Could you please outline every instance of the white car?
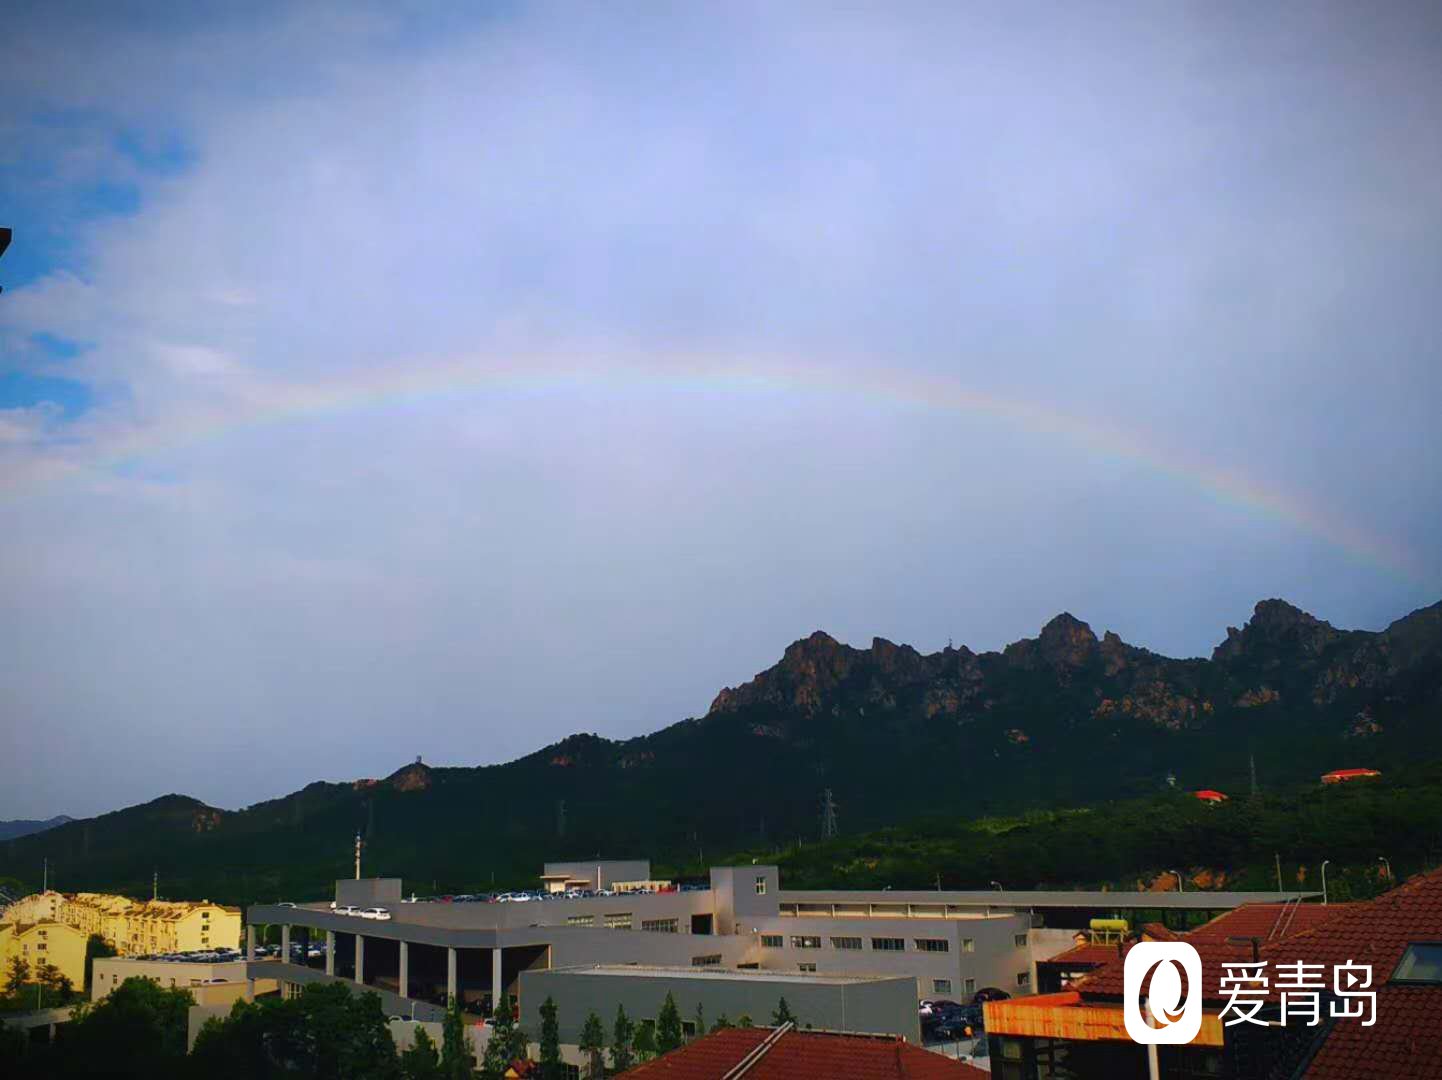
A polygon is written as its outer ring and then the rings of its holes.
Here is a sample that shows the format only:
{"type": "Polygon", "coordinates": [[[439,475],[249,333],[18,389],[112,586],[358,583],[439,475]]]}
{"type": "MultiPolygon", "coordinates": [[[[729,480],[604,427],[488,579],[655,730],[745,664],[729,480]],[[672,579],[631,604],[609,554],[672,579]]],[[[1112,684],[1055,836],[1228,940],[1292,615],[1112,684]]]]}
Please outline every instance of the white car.
{"type": "Polygon", "coordinates": [[[380,907],[374,907],[362,910],[358,913],[361,918],[376,920],[390,920],[392,916],[388,909],[380,907]]]}
{"type": "Polygon", "coordinates": [[[341,916],[359,916],[361,913],[359,909],[352,905],[345,905],[335,909],[334,914],[341,916]]]}

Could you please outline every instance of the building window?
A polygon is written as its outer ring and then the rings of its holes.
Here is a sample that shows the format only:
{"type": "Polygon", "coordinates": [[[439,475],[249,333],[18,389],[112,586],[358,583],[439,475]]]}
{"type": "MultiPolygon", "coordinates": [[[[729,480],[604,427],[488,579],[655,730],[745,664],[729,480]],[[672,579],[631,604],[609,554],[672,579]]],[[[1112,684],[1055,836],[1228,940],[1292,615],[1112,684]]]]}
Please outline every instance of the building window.
{"type": "Polygon", "coordinates": [[[696,1033],[696,1025],[694,1021],[688,1021],[682,1020],[682,1034],[687,1039],[691,1039],[695,1037],[696,1033]]]}
{"type": "Polygon", "coordinates": [[[816,963],[798,963],[798,971],[812,973],[816,972],[817,968],[816,963]]]}
{"type": "Polygon", "coordinates": [[[642,920],[641,927],[642,931],[669,933],[678,933],[678,918],[672,918],[658,919],[642,920]]]}
{"type": "Polygon", "coordinates": [[[1030,983],[1030,976],[1029,972],[1019,972],[1016,977],[1016,983],[1017,987],[1022,988],[1029,987],[1030,983]]]}
{"type": "Polygon", "coordinates": [[[1391,978],[1392,982],[1419,984],[1442,984],[1442,942],[1415,942],[1409,944],[1391,978]]]}
{"type": "Polygon", "coordinates": [[[1028,937],[1025,933],[1014,935],[1014,945],[1018,948],[1027,948],[1028,937]]]}
{"type": "Polygon", "coordinates": [[[567,926],[593,927],[595,924],[595,915],[572,915],[567,917],[567,926]]]}
{"type": "Polygon", "coordinates": [[[603,915],[605,928],[616,929],[626,929],[628,930],[632,928],[632,913],[613,913],[603,915]]]}
{"type": "Polygon", "coordinates": [[[693,967],[719,966],[722,962],[722,956],[719,954],[709,954],[701,956],[695,956],[691,958],[691,963],[693,967]]]}
{"type": "Polygon", "coordinates": [[[807,949],[819,949],[822,945],[822,940],[820,936],[800,935],[793,935],[791,939],[791,944],[793,948],[807,949]]]}
{"type": "Polygon", "coordinates": [[[862,947],[862,939],[859,937],[832,937],[831,942],[833,947],[840,950],[860,950],[862,947]]]}
{"type": "Polygon", "coordinates": [[[949,979],[933,979],[933,993],[939,995],[952,993],[952,981],[949,979]]]}
{"type": "Polygon", "coordinates": [[[965,953],[975,953],[975,940],[970,938],[963,938],[961,941],[961,951],[965,953]]]}
{"type": "Polygon", "coordinates": [[[767,890],[767,885],[765,876],[757,876],[755,879],[755,891],[756,895],[765,895],[767,890]]]}
{"type": "Polygon", "coordinates": [[[783,935],[761,935],[761,946],[767,948],[779,948],[783,947],[784,941],[783,935]]]}
{"type": "Polygon", "coordinates": [[[964,990],[966,994],[973,995],[976,990],[976,978],[967,978],[964,982],[964,990]]]}
{"type": "Polygon", "coordinates": [[[917,949],[922,952],[937,953],[949,952],[949,942],[945,939],[915,939],[915,944],[917,949]]]}
{"type": "Polygon", "coordinates": [[[873,951],[904,951],[906,946],[903,938],[872,938],[871,943],[873,951]]]}

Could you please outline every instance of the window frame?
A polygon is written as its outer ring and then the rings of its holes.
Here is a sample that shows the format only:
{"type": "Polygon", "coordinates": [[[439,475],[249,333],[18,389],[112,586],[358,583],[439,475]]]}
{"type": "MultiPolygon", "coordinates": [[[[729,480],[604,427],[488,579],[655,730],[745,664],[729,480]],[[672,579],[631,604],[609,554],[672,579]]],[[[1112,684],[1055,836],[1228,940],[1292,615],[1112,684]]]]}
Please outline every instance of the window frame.
{"type": "Polygon", "coordinates": [[[906,952],[905,937],[871,937],[871,951],[886,952],[906,952]],[[879,942],[898,943],[894,948],[889,944],[883,945],[879,942]]]}
{"type": "Polygon", "coordinates": [[[917,952],[929,954],[942,954],[950,952],[950,944],[947,938],[915,938],[914,942],[917,952]]]}
{"type": "Polygon", "coordinates": [[[1412,950],[1420,947],[1439,951],[1438,961],[1442,963],[1442,941],[1436,940],[1408,941],[1404,951],[1388,980],[1386,985],[1413,986],[1442,986],[1442,977],[1431,979],[1420,979],[1400,978],[1397,973],[1405,962],[1412,950]]]}

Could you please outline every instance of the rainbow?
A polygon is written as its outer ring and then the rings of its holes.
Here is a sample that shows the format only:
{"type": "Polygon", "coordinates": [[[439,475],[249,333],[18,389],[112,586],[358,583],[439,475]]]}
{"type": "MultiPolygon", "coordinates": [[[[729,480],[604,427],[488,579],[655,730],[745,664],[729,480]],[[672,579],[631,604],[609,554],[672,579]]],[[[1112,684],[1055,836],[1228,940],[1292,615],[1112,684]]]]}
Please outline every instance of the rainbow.
{"type": "Polygon", "coordinates": [[[1063,440],[1104,459],[1132,463],[1192,488],[1216,502],[1314,536],[1361,562],[1420,584],[1433,576],[1403,545],[1231,470],[1143,440],[1091,419],[1044,405],[982,392],[942,377],[839,365],[827,367],[782,362],[748,363],[731,361],[678,363],[671,367],[543,361],[509,365],[467,358],[411,363],[351,377],[307,384],[251,382],[223,411],[195,412],[152,426],[99,438],[96,450],[66,453],[40,470],[0,486],[8,496],[67,477],[89,476],[249,430],[469,394],[630,391],[660,389],[702,395],[830,395],[942,413],[981,415],[1032,434],[1063,440]]]}

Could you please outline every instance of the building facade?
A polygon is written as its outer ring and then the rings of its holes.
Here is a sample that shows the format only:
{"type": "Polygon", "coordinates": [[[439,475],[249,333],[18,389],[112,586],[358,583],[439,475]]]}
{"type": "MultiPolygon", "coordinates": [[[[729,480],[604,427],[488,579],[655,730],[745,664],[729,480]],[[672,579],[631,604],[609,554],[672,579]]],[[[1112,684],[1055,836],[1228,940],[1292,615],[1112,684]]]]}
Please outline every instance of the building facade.
{"type": "MultiPolygon", "coordinates": [[[[337,881],[336,901],[254,906],[248,910],[247,959],[253,960],[256,927],[280,926],[281,949],[275,977],[294,986],[321,979],[342,979],[377,990],[388,1013],[437,1020],[451,995],[473,1014],[487,1014],[501,994],[520,995],[523,1010],[531,1006],[522,975],[552,969],[612,965],[782,973],[800,980],[852,976],[901,978],[910,986],[913,1002],[936,998],[967,1000],[980,989],[996,988],[1015,996],[1032,993],[1036,961],[1070,946],[1070,934],[1036,931],[1040,924],[1085,926],[1089,918],[1139,906],[1176,912],[1226,910],[1250,899],[1276,900],[1276,894],[1150,894],[1007,892],[804,892],[781,889],[776,866],[712,867],[708,885],[667,891],[565,896],[500,903],[404,902],[398,878],[337,881]],[[384,906],[389,917],[370,921],[333,909],[384,906]]],[[[650,881],[650,865],[635,859],[613,869],[602,863],[548,864],[545,881],[650,881]]],[[[914,1027],[890,1033],[911,1038],[914,1027]]]]}
{"type": "Polygon", "coordinates": [[[123,957],[239,947],[242,928],[241,909],[202,901],[135,900],[113,894],[87,893],[65,894],[49,891],[22,898],[7,908],[3,917],[7,921],[33,923],[48,919],[74,928],[86,936],[99,935],[123,957]]]}
{"type": "Polygon", "coordinates": [[[37,977],[41,966],[48,963],[77,990],[83,988],[87,936],[74,928],[49,919],[33,923],[0,922],[0,980],[8,975],[13,960],[20,959],[27,965],[32,981],[37,977]]]}

